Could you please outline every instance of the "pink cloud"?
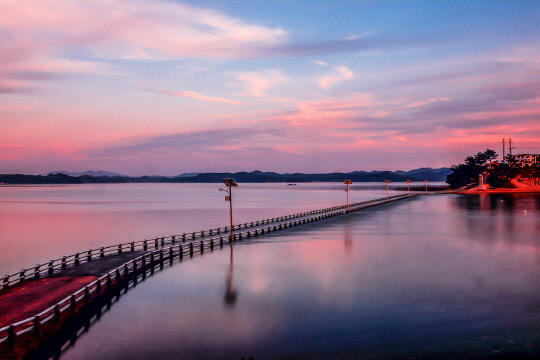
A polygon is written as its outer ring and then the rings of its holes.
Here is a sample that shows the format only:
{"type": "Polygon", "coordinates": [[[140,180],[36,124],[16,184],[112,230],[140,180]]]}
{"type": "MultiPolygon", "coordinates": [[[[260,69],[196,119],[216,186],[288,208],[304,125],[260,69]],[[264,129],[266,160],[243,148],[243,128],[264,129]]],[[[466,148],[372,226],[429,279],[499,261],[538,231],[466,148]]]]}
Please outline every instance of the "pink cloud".
{"type": "Polygon", "coordinates": [[[225,98],[215,97],[205,95],[192,91],[179,91],[155,90],[147,90],[149,91],[157,93],[169,95],[173,96],[184,97],[197,100],[209,102],[225,103],[230,104],[239,105],[243,105],[242,102],[229,99],[225,98]]]}
{"type": "Polygon", "coordinates": [[[245,83],[247,89],[246,93],[252,96],[257,97],[267,97],[266,90],[278,84],[284,83],[288,79],[277,70],[262,70],[264,71],[252,72],[254,71],[245,72],[241,74],[237,77],[240,81],[245,83]]]}
{"type": "Polygon", "coordinates": [[[323,76],[318,81],[318,86],[324,89],[328,89],[340,82],[347,80],[354,79],[354,73],[346,66],[340,66],[335,69],[335,74],[323,76]]]}
{"type": "MultiPolygon", "coordinates": [[[[0,84],[22,72],[34,72],[39,71],[56,74],[107,73],[119,71],[98,61],[86,61],[73,59],[73,54],[84,52],[89,57],[100,59],[122,59],[155,60],[190,58],[241,58],[257,56],[261,48],[279,45],[286,37],[287,33],[281,29],[250,24],[217,11],[199,8],[176,2],[159,0],[155,1],[136,0],[121,2],[113,2],[105,0],[88,1],[20,0],[8,0],[0,2],[0,32],[2,36],[2,45],[0,49],[0,84]]],[[[9,87],[0,85],[0,93],[22,93],[31,90],[40,79],[29,82],[14,79],[9,87]]],[[[197,96],[192,93],[185,96],[197,96]]]]}
{"type": "Polygon", "coordinates": [[[432,103],[440,101],[444,101],[446,102],[451,101],[449,98],[445,97],[432,97],[427,99],[413,102],[406,105],[403,107],[406,109],[414,108],[423,106],[432,103]]]}
{"type": "Polygon", "coordinates": [[[135,0],[127,2],[113,2],[104,0],[88,1],[60,2],[49,0],[36,1],[24,0],[6,0],[0,6],[0,22],[2,30],[9,34],[7,48],[13,52],[17,49],[50,54],[66,46],[85,46],[97,55],[114,58],[135,58],[139,59],[171,57],[222,57],[226,56],[245,57],[250,45],[270,46],[279,44],[286,35],[286,31],[246,23],[239,19],[228,16],[215,10],[208,10],[175,2],[163,1],[147,1],[135,0]]]}

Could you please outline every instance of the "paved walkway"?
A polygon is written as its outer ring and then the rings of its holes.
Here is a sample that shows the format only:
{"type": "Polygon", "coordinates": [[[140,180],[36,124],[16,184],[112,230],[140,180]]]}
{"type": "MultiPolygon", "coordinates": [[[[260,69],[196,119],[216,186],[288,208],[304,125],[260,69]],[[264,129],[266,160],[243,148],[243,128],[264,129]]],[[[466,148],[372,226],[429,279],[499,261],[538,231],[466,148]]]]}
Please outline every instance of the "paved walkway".
{"type": "Polygon", "coordinates": [[[58,274],[40,279],[31,279],[0,292],[0,328],[31,317],[52,306],[89,284],[103,275],[131,260],[145,253],[144,251],[136,251],[132,252],[126,252],[120,255],[107,256],[101,259],[95,259],[72,268],[65,270],[58,274]]]}

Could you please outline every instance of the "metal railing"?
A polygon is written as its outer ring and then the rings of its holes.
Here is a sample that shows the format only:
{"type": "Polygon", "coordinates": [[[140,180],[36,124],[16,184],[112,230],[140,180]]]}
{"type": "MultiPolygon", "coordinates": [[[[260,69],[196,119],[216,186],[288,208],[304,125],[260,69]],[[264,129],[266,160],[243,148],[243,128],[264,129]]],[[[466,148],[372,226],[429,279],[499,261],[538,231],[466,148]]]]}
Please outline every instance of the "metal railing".
{"type": "MultiPolygon", "coordinates": [[[[25,281],[29,279],[38,279],[44,277],[53,275],[58,272],[93,260],[103,258],[108,255],[119,254],[129,251],[146,251],[150,248],[158,249],[181,242],[191,241],[213,235],[230,234],[230,228],[226,226],[194,232],[178,234],[150,239],[117,244],[93,249],[68,255],[26,268],[14,273],[3,276],[0,281],[0,291],[8,287],[25,281]]],[[[278,217],[254,221],[233,226],[233,231],[251,228],[269,224],[277,223],[289,220],[346,208],[346,204],[332,207],[278,217]]],[[[363,204],[381,201],[383,198],[354,203],[349,206],[358,206],[363,204]]],[[[400,197],[404,195],[397,195],[393,197],[400,197]]]]}
{"type": "MultiPolygon", "coordinates": [[[[107,289],[111,288],[122,280],[141,271],[177,257],[192,256],[196,253],[203,253],[207,249],[214,250],[215,246],[223,247],[224,242],[230,241],[229,231],[228,227],[156,238],[104,247],[70,255],[28,268],[16,273],[4,276],[1,289],[5,288],[14,283],[23,282],[29,277],[38,279],[43,275],[48,276],[60,271],[109,255],[141,249],[147,252],[119,266],[45,310],[36,315],[4,327],[0,329],[0,345],[4,342],[13,343],[17,337],[31,331],[38,336],[42,326],[51,321],[59,322],[63,312],[76,310],[79,303],[88,303],[94,294],[98,294],[107,289]],[[216,234],[220,236],[207,237],[216,234]],[[147,250],[153,246],[154,250],[147,250]]],[[[421,195],[429,194],[454,193],[458,191],[446,191],[442,192],[424,192],[400,195],[358,202],[349,205],[349,211],[346,210],[346,205],[335,206],[322,209],[234,225],[233,230],[240,230],[234,234],[234,240],[241,240],[317,221],[383,204],[421,195]]]]}

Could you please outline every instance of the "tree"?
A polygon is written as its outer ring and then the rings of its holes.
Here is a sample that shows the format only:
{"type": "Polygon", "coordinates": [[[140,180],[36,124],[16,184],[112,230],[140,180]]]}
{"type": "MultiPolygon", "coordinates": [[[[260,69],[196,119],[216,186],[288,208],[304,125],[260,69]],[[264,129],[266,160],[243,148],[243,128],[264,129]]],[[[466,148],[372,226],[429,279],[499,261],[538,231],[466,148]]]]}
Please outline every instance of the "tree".
{"type": "Polygon", "coordinates": [[[486,149],[486,151],[482,154],[484,154],[484,158],[488,161],[489,161],[490,166],[492,161],[493,160],[497,159],[498,155],[495,151],[490,149],[486,149]]]}
{"type": "Polygon", "coordinates": [[[453,188],[459,188],[478,181],[479,175],[488,169],[487,162],[489,162],[489,166],[491,169],[491,162],[498,157],[497,153],[493,150],[487,149],[483,152],[479,152],[473,156],[469,156],[464,159],[464,164],[454,165],[451,167],[452,173],[447,176],[447,183],[453,188]]]}

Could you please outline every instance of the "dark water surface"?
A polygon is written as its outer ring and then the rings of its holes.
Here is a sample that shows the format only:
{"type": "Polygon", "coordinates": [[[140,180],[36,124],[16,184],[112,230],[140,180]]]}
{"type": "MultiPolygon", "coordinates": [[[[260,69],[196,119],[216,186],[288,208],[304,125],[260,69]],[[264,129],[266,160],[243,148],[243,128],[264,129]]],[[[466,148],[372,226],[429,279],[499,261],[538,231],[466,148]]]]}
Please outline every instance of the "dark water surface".
{"type": "MultiPolygon", "coordinates": [[[[360,359],[377,358],[480,358],[508,354],[540,354],[540,197],[529,195],[441,195],[414,198],[244,241],[167,266],[133,288],[61,354],[63,359],[223,359],[360,359]]],[[[274,198],[276,206],[270,205],[268,216],[297,208],[325,206],[344,194],[311,185],[311,190],[290,190],[287,196],[278,190],[271,197],[265,189],[254,186],[253,194],[261,198],[244,206],[244,217],[266,214],[260,202],[274,198]]],[[[132,234],[147,232],[145,216],[129,220],[137,229],[132,234]]],[[[381,197],[382,190],[358,190],[357,199],[381,197]]],[[[201,212],[188,221],[200,221],[202,230],[212,223],[201,212]]],[[[132,214],[121,205],[117,205],[122,218],[132,214]]],[[[164,227],[175,217],[167,214],[163,220],[164,227]]],[[[70,228],[75,226],[71,217],[65,214],[70,228]]],[[[210,216],[220,217],[223,209],[210,216]]],[[[142,213],[151,213],[153,204],[142,213]]],[[[159,222],[155,216],[146,222],[159,222]]],[[[172,212],[185,216],[181,209],[172,212]]],[[[16,216],[12,207],[8,216],[16,216]]]]}

